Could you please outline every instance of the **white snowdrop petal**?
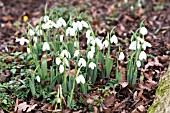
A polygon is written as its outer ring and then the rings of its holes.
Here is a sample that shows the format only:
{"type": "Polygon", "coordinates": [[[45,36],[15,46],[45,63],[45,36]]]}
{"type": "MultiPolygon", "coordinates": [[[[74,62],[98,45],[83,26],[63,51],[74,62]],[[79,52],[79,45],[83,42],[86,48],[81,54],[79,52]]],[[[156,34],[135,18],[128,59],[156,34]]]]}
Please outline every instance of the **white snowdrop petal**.
{"type": "Polygon", "coordinates": [[[91,30],[87,30],[86,34],[86,38],[89,38],[91,35],[91,30]]]}
{"type": "Polygon", "coordinates": [[[147,27],[142,27],[140,28],[140,32],[142,35],[146,35],[148,32],[146,28],[147,27]]]}
{"type": "Polygon", "coordinates": [[[93,51],[89,51],[87,54],[87,58],[90,59],[92,59],[94,56],[94,52],[93,51]]]}
{"type": "Polygon", "coordinates": [[[31,29],[29,29],[28,33],[30,36],[34,36],[35,32],[31,29]]]}
{"type": "Polygon", "coordinates": [[[118,60],[122,61],[123,59],[124,61],[125,56],[123,52],[120,52],[120,54],[118,60]]]}
{"type": "Polygon", "coordinates": [[[43,51],[50,50],[50,46],[49,46],[48,42],[44,42],[43,45],[42,51],[43,49],[43,51]]]}
{"type": "Polygon", "coordinates": [[[86,67],[86,62],[84,58],[80,58],[78,64],[79,68],[80,66],[85,67],[86,67]]]}
{"type": "Polygon", "coordinates": [[[79,75],[76,79],[77,84],[81,83],[84,84],[85,83],[85,79],[83,75],[79,75]]]}
{"type": "Polygon", "coordinates": [[[74,47],[78,47],[79,46],[79,42],[77,41],[74,42],[74,47]]]}
{"type": "Polygon", "coordinates": [[[31,52],[29,47],[28,49],[27,47],[27,53],[30,53],[31,52]]]}
{"type": "Polygon", "coordinates": [[[116,45],[118,43],[118,39],[116,35],[114,35],[110,38],[110,42],[113,43],[113,41],[116,45]]]}
{"type": "Polygon", "coordinates": [[[76,50],[74,54],[74,57],[78,57],[79,53],[79,50],[76,50]]]}
{"type": "Polygon", "coordinates": [[[60,74],[62,74],[64,71],[64,67],[65,66],[61,65],[60,64],[59,69],[60,74]]]}
{"type": "Polygon", "coordinates": [[[96,66],[96,64],[92,62],[89,63],[89,68],[93,70],[96,66]]]}
{"type": "Polygon", "coordinates": [[[83,21],[81,21],[83,27],[88,28],[88,26],[87,22],[83,21]]]}
{"type": "Polygon", "coordinates": [[[36,76],[36,80],[40,83],[40,77],[38,76],[36,76]]]}
{"type": "Polygon", "coordinates": [[[61,59],[58,57],[56,57],[56,64],[59,65],[61,63],[61,59]]]}
{"type": "Polygon", "coordinates": [[[60,42],[62,42],[64,37],[63,35],[60,35],[60,42]]]}
{"type": "Polygon", "coordinates": [[[69,66],[69,62],[67,58],[64,58],[64,63],[68,68],[69,66]]]}
{"type": "Polygon", "coordinates": [[[141,67],[141,61],[138,60],[136,63],[137,67],[141,67]]]}
{"type": "Polygon", "coordinates": [[[139,53],[139,60],[146,60],[147,58],[147,56],[145,52],[144,51],[141,51],[140,55],[139,53]]]}
{"type": "Polygon", "coordinates": [[[109,44],[108,40],[106,40],[103,42],[103,46],[106,48],[107,48],[109,44]]]}
{"type": "Polygon", "coordinates": [[[45,16],[44,17],[44,21],[45,23],[48,22],[49,18],[47,15],[45,16]]]}

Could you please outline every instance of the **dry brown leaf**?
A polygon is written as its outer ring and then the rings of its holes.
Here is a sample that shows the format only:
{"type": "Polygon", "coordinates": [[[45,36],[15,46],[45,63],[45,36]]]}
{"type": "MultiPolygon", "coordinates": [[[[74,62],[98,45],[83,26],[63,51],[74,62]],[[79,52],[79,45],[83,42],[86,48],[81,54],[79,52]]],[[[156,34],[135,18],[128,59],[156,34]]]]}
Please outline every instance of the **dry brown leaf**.
{"type": "Polygon", "coordinates": [[[12,63],[13,61],[11,56],[7,56],[5,60],[6,63],[12,63]]]}
{"type": "Polygon", "coordinates": [[[113,95],[111,95],[107,97],[106,98],[104,102],[105,106],[108,107],[112,105],[114,103],[115,99],[115,95],[111,94],[113,95]]]}
{"type": "Polygon", "coordinates": [[[94,113],[98,113],[98,108],[95,106],[93,106],[94,113]]]}
{"type": "Polygon", "coordinates": [[[23,111],[25,111],[29,108],[29,104],[28,106],[27,102],[22,102],[24,103],[20,103],[18,106],[18,110],[17,113],[23,113],[23,111]]]}
{"type": "Polygon", "coordinates": [[[146,86],[150,88],[156,86],[157,84],[158,83],[152,80],[147,80],[146,82],[146,86]]]}
{"type": "Polygon", "coordinates": [[[94,102],[94,100],[89,98],[89,100],[88,98],[86,102],[88,103],[86,104],[93,104],[94,102]]]}
{"type": "Polygon", "coordinates": [[[38,105],[36,104],[32,105],[31,104],[27,110],[27,112],[30,112],[38,105]]]}
{"type": "Polygon", "coordinates": [[[138,106],[137,109],[141,112],[147,111],[146,110],[146,108],[142,105],[138,106]]]}
{"type": "Polygon", "coordinates": [[[15,19],[11,16],[9,15],[7,16],[3,16],[2,19],[4,21],[11,21],[15,19]]]}
{"type": "Polygon", "coordinates": [[[142,97],[143,93],[143,90],[139,90],[141,91],[138,93],[137,101],[138,100],[142,97]]]}
{"type": "Polygon", "coordinates": [[[18,99],[17,97],[15,104],[15,109],[14,110],[16,113],[18,105],[19,104],[18,99]]]}

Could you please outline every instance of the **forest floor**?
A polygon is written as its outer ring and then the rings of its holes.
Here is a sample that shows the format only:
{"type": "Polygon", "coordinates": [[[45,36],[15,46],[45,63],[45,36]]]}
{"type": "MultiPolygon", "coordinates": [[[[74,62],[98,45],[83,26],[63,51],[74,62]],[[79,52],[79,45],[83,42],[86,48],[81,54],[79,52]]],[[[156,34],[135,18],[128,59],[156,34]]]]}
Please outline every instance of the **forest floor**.
{"type": "MultiPolygon", "coordinates": [[[[82,13],[86,14],[85,19],[91,23],[94,30],[96,30],[98,35],[105,37],[110,30],[114,27],[116,27],[115,30],[116,34],[119,38],[128,42],[130,38],[131,34],[131,30],[135,30],[139,27],[140,23],[144,20],[144,24],[148,30],[148,33],[145,39],[152,44],[151,48],[147,49],[146,53],[155,56],[149,59],[145,62],[145,66],[142,70],[144,74],[144,81],[136,84],[136,89],[132,88],[126,81],[126,75],[121,82],[121,87],[116,90],[117,94],[113,94],[107,93],[114,90],[113,87],[106,91],[104,91],[105,85],[108,81],[107,79],[100,80],[95,84],[94,89],[99,88],[103,89],[104,93],[101,93],[101,91],[94,91],[87,95],[83,95],[83,98],[87,99],[91,96],[96,96],[96,100],[88,100],[90,101],[101,101],[104,97],[104,101],[98,106],[87,102],[83,105],[81,105],[85,108],[74,113],[85,112],[89,112],[88,104],[92,104],[93,108],[95,112],[99,111],[103,108],[103,112],[110,113],[114,112],[115,113],[145,113],[150,106],[154,102],[156,88],[158,87],[160,78],[166,71],[169,65],[170,47],[170,2],[167,0],[146,0],[140,4],[133,0],[127,2],[123,1],[115,0],[93,0],[89,1],[85,0],[0,0],[0,55],[1,57],[8,54],[8,59],[7,57],[6,63],[12,63],[11,54],[18,51],[18,53],[21,49],[19,45],[15,43],[16,37],[21,37],[22,35],[20,31],[23,31],[27,29],[27,22],[30,21],[32,25],[36,25],[41,17],[44,13],[44,9],[46,2],[48,5],[48,9],[57,7],[57,9],[64,17],[62,18],[68,18],[70,12],[73,13],[82,13]],[[28,19],[24,20],[26,16],[28,19]],[[19,23],[20,28],[17,27],[19,23]]],[[[20,103],[26,102],[34,104],[39,102],[29,97],[23,100],[20,99],[19,101],[11,95],[11,92],[6,92],[12,100],[10,100],[14,102],[12,107],[7,107],[6,111],[1,110],[0,113],[6,112],[13,111],[16,105],[16,101],[20,103]]],[[[1,83],[7,83],[12,76],[11,67],[6,67],[1,70],[2,73],[0,73],[1,83]]],[[[52,106],[47,104],[44,105],[40,104],[31,110],[38,112],[37,113],[50,111],[52,108],[52,106]]],[[[121,72],[126,73],[126,67],[124,61],[120,66],[121,72]]],[[[113,57],[116,56],[117,49],[112,49],[112,53],[113,57]]],[[[128,48],[128,44],[122,42],[123,48],[124,49],[128,48]]],[[[62,112],[71,112],[69,109],[65,108],[62,112]]],[[[82,38],[80,45],[83,45],[84,41],[82,38]]],[[[111,78],[114,78],[114,74],[111,72],[111,78]]],[[[0,94],[0,100],[2,97],[5,98],[4,95],[0,94]]],[[[20,65],[20,62],[16,62],[15,66],[16,65],[20,65]]],[[[81,96],[83,94],[78,94],[81,96]]],[[[0,106],[2,103],[0,102],[0,106]]]]}

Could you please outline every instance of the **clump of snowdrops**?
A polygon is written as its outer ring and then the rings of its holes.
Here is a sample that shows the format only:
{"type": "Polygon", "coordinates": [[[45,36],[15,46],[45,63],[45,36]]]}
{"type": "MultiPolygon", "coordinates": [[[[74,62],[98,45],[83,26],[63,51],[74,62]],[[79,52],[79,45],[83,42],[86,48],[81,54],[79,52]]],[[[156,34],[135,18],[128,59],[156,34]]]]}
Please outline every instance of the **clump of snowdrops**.
{"type": "MultiPolygon", "coordinates": [[[[26,32],[28,39],[24,38],[16,39],[16,42],[19,42],[23,46],[26,42],[28,45],[27,52],[32,55],[33,61],[36,67],[33,73],[31,73],[31,77],[29,81],[30,88],[33,96],[36,97],[40,91],[44,97],[46,94],[41,92],[50,92],[53,91],[56,86],[59,86],[56,94],[56,98],[54,103],[56,103],[56,110],[59,104],[62,110],[62,102],[66,100],[68,108],[75,104],[74,98],[75,92],[79,90],[82,93],[87,94],[89,90],[89,86],[95,84],[97,78],[109,78],[113,67],[114,60],[115,60],[117,65],[115,75],[117,80],[120,82],[122,75],[118,68],[119,62],[124,60],[125,56],[125,51],[123,51],[118,43],[118,39],[113,29],[106,37],[100,38],[94,33],[89,23],[85,21],[79,16],[75,20],[71,18],[67,21],[62,18],[58,13],[54,14],[53,12],[40,18],[40,21],[38,25],[34,27],[28,23],[28,31],[26,32]],[[117,59],[110,58],[110,49],[112,44],[116,45],[119,49],[119,55],[117,59]],[[85,50],[80,47],[80,38],[86,38],[87,47],[85,50]]],[[[138,70],[142,65],[143,61],[148,57],[144,51],[147,47],[151,47],[150,43],[145,41],[144,37],[147,33],[147,29],[141,26],[132,36],[131,41],[129,48],[131,51],[131,55],[128,59],[127,74],[127,81],[132,84],[135,84],[138,70]]]]}

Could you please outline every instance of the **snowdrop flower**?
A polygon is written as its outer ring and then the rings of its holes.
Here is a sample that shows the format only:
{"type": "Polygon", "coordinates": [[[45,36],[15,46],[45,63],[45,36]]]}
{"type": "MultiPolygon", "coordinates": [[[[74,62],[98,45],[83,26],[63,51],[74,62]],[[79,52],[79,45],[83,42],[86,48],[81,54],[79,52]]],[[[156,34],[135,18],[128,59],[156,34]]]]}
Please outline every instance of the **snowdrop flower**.
{"type": "Polygon", "coordinates": [[[137,44],[136,41],[134,41],[130,44],[129,49],[131,50],[135,50],[140,48],[140,46],[139,41],[137,44]]]}
{"type": "MultiPolygon", "coordinates": [[[[92,36],[90,36],[87,40],[87,46],[90,42],[91,43],[92,40],[94,40],[92,36]]],[[[92,43],[94,43],[93,41],[92,43]]]]}
{"type": "Polygon", "coordinates": [[[74,57],[78,57],[79,53],[79,50],[76,50],[74,54],[74,57]]]}
{"type": "Polygon", "coordinates": [[[142,35],[146,35],[148,32],[146,28],[147,27],[142,27],[140,28],[140,32],[142,35]]]}
{"type": "Polygon", "coordinates": [[[31,52],[29,47],[28,49],[27,47],[27,53],[30,53],[31,52]]]}
{"type": "Polygon", "coordinates": [[[61,35],[60,36],[60,42],[64,41],[63,40],[63,37],[65,36],[61,35]]]}
{"type": "Polygon", "coordinates": [[[124,61],[125,56],[123,52],[120,52],[120,54],[118,60],[122,61],[123,59],[124,61]]]}
{"type": "Polygon", "coordinates": [[[60,74],[62,74],[64,71],[64,67],[65,66],[61,65],[60,64],[59,69],[60,74]]]}
{"type": "Polygon", "coordinates": [[[88,28],[88,26],[87,22],[83,21],[81,21],[82,26],[86,28],[88,28]]]}
{"type": "Polygon", "coordinates": [[[59,65],[61,63],[61,59],[58,57],[56,57],[56,61],[55,59],[57,65],[59,65]]]}
{"type": "Polygon", "coordinates": [[[38,41],[37,37],[33,37],[33,40],[36,44],[38,41]]]}
{"type": "Polygon", "coordinates": [[[89,38],[90,37],[92,32],[90,31],[92,30],[87,30],[86,34],[86,38],[89,38]]]}
{"type": "Polygon", "coordinates": [[[64,19],[61,17],[60,17],[57,22],[57,26],[59,27],[63,26],[66,27],[66,23],[64,19]]]}
{"type": "Polygon", "coordinates": [[[65,63],[67,67],[69,67],[69,63],[67,59],[67,58],[62,59],[64,60],[64,65],[65,63]]]}
{"type": "Polygon", "coordinates": [[[49,16],[44,16],[44,18],[43,18],[45,23],[49,21],[49,16]]]}
{"type": "Polygon", "coordinates": [[[28,32],[29,36],[34,36],[35,32],[31,29],[30,28],[28,32]]]}
{"type": "Polygon", "coordinates": [[[91,46],[95,46],[95,40],[94,41],[93,37],[90,43],[93,45],[91,46]]]}
{"type": "Polygon", "coordinates": [[[36,76],[36,80],[40,83],[40,77],[38,76],[36,76]]]}
{"type": "Polygon", "coordinates": [[[91,46],[91,50],[94,54],[95,52],[95,46],[91,46]]]}
{"type": "Polygon", "coordinates": [[[20,42],[20,45],[24,45],[25,41],[27,43],[29,43],[29,40],[24,38],[23,36],[21,39],[16,39],[16,42],[20,42]]]}
{"type": "Polygon", "coordinates": [[[78,47],[79,46],[79,42],[77,41],[74,42],[74,47],[78,47]]]}
{"type": "Polygon", "coordinates": [[[147,56],[145,52],[144,51],[140,51],[142,52],[139,54],[139,59],[142,60],[146,60],[147,58],[147,56]]]}
{"type": "Polygon", "coordinates": [[[103,46],[102,42],[99,38],[95,38],[95,41],[98,46],[99,46],[100,50],[102,50],[103,46]]]}
{"type": "Polygon", "coordinates": [[[63,50],[60,55],[62,56],[60,57],[62,57],[65,58],[63,57],[70,58],[71,57],[70,53],[66,50],[63,50]]]}
{"type": "Polygon", "coordinates": [[[89,68],[93,70],[96,66],[96,64],[92,62],[89,63],[89,68]]]}
{"type": "Polygon", "coordinates": [[[145,39],[143,39],[138,36],[137,39],[138,40],[142,43],[146,42],[143,40],[145,39]]]}
{"type": "Polygon", "coordinates": [[[40,28],[37,32],[38,37],[39,36],[42,36],[43,34],[43,32],[40,28]]]}
{"type": "Polygon", "coordinates": [[[118,39],[116,35],[113,35],[110,39],[110,43],[113,43],[113,41],[116,45],[118,43],[118,39]]]}
{"type": "Polygon", "coordinates": [[[81,31],[83,27],[81,22],[79,21],[75,22],[73,22],[72,25],[76,32],[76,30],[77,30],[81,31]]]}
{"type": "Polygon", "coordinates": [[[57,98],[57,103],[61,103],[61,99],[59,98],[57,98]]]}
{"type": "Polygon", "coordinates": [[[148,42],[145,41],[142,45],[142,47],[145,51],[146,49],[146,47],[152,47],[152,45],[148,42]]]}
{"type": "Polygon", "coordinates": [[[106,40],[103,42],[103,46],[106,48],[107,48],[109,44],[108,40],[106,40]]]}
{"type": "Polygon", "coordinates": [[[48,42],[44,42],[42,50],[44,51],[49,50],[50,50],[50,46],[49,46],[48,42]]]}
{"type": "Polygon", "coordinates": [[[92,59],[94,56],[94,52],[93,51],[89,51],[87,55],[88,60],[89,59],[92,59]]]}
{"type": "Polygon", "coordinates": [[[86,62],[84,58],[80,58],[79,62],[78,63],[79,68],[81,66],[86,67],[86,62]]]}
{"type": "Polygon", "coordinates": [[[138,60],[136,63],[137,67],[141,67],[141,61],[138,60]]]}
{"type": "Polygon", "coordinates": [[[66,30],[66,36],[70,35],[71,36],[75,36],[75,32],[76,32],[74,28],[68,27],[66,30]]]}
{"type": "Polygon", "coordinates": [[[85,79],[83,75],[79,75],[76,79],[77,84],[81,83],[84,84],[85,83],[85,79]]]}

